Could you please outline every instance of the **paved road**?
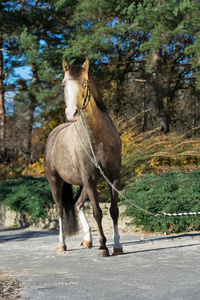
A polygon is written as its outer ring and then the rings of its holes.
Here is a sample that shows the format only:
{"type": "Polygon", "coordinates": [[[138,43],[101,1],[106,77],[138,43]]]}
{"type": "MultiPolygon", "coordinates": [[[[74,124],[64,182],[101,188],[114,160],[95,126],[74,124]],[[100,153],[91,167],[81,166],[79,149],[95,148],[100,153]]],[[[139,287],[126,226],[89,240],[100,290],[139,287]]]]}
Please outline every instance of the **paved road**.
{"type": "MultiPolygon", "coordinates": [[[[200,234],[196,233],[184,235],[170,236],[163,236],[155,235],[142,237],[142,234],[125,234],[121,235],[121,239],[125,254],[120,256],[112,256],[105,258],[98,258],[98,238],[96,234],[94,237],[94,247],[91,249],[86,249],[80,246],[82,234],[69,238],[68,243],[68,251],[64,253],[57,253],[58,232],[54,231],[47,231],[24,229],[8,229],[0,228],[0,267],[11,275],[22,281],[24,288],[21,292],[20,299],[29,300],[56,300],[66,299],[72,300],[89,299],[96,300],[111,299],[115,300],[122,299],[126,300],[130,299],[139,300],[143,299],[164,300],[184,300],[182,299],[193,300],[200,299],[200,234]]],[[[108,238],[108,247],[112,252],[112,239],[108,238]]]]}

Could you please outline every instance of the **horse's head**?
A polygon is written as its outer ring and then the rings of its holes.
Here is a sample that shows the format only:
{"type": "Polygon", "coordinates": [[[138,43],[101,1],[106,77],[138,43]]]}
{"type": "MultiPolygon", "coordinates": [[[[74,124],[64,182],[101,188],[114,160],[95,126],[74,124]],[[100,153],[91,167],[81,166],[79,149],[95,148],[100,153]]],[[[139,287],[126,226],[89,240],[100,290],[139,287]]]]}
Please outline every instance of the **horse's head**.
{"type": "Polygon", "coordinates": [[[83,64],[82,67],[76,66],[69,66],[68,64],[64,59],[63,64],[63,69],[65,73],[65,75],[62,84],[63,89],[63,93],[66,105],[66,111],[65,109],[66,116],[69,121],[77,121],[79,117],[81,112],[87,105],[90,99],[90,90],[88,76],[89,65],[89,61],[87,58],[86,60],[83,64]]]}

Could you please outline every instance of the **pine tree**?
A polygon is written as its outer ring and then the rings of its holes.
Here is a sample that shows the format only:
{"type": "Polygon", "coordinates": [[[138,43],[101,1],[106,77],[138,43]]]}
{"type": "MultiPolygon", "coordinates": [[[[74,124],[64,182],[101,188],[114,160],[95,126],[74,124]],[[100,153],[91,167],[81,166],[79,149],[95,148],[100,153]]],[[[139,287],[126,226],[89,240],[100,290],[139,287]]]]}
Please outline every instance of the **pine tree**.
{"type": "MultiPolygon", "coordinates": [[[[15,98],[15,108],[20,105],[20,102],[23,103],[25,109],[24,113],[19,116],[24,119],[21,131],[23,134],[23,142],[21,146],[21,152],[24,161],[28,162],[32,159],[31,155],[32,151],[32,139],[33,127],[36,111],[41,112],[46,109],[45,104],[49,107],[49,101],[53,98],[52,93],[54,94],[55,89],[53,85],[60,81],[55,78],[61,72],[62,48],[63,39],[69,30],[69,25],[67,28],[68,16],[70,18],[71,10],[67,11],[59,8],[55,9],[54,1],[31,2],[27,1],[22,4],[19,8],[21,12],[21,18],[20,23],[24,25],[20,27],[22,31],[16,36],[16,40],[18,47],[18,51],[15,55],[20,61],[22,56],[24,58],[20,65],[29,66],[31,71],[30,73],[31,79],[24,81],[22,78],[17,81],[20,88],[15,98]]],[[[53,99],[54,104],[60,99],[53,99]]]]}
{"type": "Polygon", "coordinates": [[[170,121],[169,109],[170,103],[172,103],[175,97],[176,91],[194,83],[197,78],[192,76],[192,74],[196,66],[192,65],[193,60],[197,54],[194,50],[199,49],[199,41],[195,40],[200,28],[199,23],[197,23],[197,17],[199,14],[200,5],[191,0],[181,1],[176,1],[170,2],[166,0],[160,0],[146,1],[146,0],[138,6],[138,23],[142,30],[147,31],[149,38],[140,48],[141,52],[145,53],[146,63],[142,71],[141,76],[149,81],[155,92],[155,99],[158,111],[158,125],[164,133],[169,131],[169,119],[170,121]],[[190,48],[192,52],[188,52],[190,48]]]}
{"type": "Polygon", "coordinates": [[[19,11],[15,11],[15,3],[12,1],[1,1],[0,6],[0,25],[1,29],[0,36],[0,161],[8,159],[7,146],[8,140],[6,137],[6,121],[5,98],[5,93],[7,90],[6,81],[12,71],[11,64],[12,58],[12,54],[16,49],[15,39],[13,39],[13,33],[19,25],[19,11]]]}

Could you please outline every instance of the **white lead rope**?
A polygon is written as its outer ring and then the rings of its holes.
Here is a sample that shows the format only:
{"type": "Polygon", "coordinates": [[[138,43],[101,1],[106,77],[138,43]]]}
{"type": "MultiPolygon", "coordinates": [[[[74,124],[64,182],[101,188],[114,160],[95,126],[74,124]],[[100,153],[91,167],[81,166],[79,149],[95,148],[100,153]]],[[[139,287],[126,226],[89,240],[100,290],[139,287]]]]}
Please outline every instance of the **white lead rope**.
{"type": "Polygon", "coordinates": [[[82,114],[80,114],[82,121],[83,125],[86,135],[89,145],[92,155],[89,153],[84,143],[78,130],[75,122],[73,122],[75,129],[82,145],[86,153],[95,166],[99,169],[101,175],[114,190],[125,200],[136,208],[144,212],[145,213],[155,217],[160,216],[181,216],[196,215],[200,215],[200,212],[194,212],[174,213],[164,213],[166,212],[159,213],[155,213],[149,212],[149,211],[142,208],[131,201],[122,194],[111,182],[106,176],[97,161],[92,145],[88,131],[84,120],[82,114]]]}

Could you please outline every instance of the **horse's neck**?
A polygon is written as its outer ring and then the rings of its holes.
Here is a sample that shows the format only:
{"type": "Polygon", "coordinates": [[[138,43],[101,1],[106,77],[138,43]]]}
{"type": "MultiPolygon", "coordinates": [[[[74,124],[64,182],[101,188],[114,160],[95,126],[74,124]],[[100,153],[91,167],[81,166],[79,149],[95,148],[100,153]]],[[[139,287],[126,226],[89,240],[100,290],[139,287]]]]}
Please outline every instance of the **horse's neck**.
{"type": "Polygon", "coordinates": [[[108,112],[101,111],[97,106],[94,99],[92,98],[84,114],[84,120],[89,129],[95,132],[99,132],[104,129],[102,128],[104,127],[103,125],[109,117],[107,113],[108,112]]]}
{"type": "Polygon", "coordinates": [[[97,106],[95,102],[89,101],[91,102],[83,112],[82,117],[81,119],[81,116],[77,122],[77,124],[78,130],[85,145],[88,145],[88,140],[86,131],[87,132],[88,132],[95,153],[104,145],[106,144],[106,148],[110,146],[112,149],[114,144],[115,145],[115,149],[120,149],[121,145],[120,138],[117,130],[115,126],[110,117],[106,111],[101,111],[97,106]],[[101,146],[99,149],[99,145],[101,145],[101,146]],[[82,119],[83,117],[83,121],[82,123],[82,119]],[[84,127],[85,125],[86,129],[84,127]]]}

